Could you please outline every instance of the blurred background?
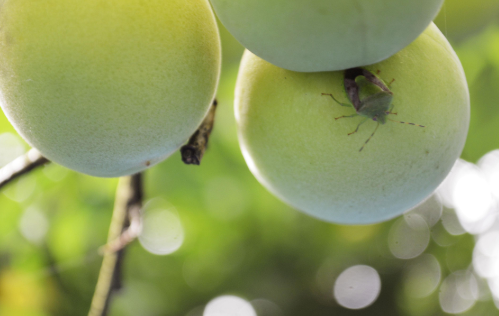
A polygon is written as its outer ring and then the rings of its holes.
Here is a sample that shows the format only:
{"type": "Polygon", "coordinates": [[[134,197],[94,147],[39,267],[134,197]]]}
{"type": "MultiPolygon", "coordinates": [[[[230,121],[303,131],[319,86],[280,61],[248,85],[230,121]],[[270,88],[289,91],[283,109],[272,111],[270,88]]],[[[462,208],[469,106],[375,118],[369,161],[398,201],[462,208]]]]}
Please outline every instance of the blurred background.
{"type": "MultiPolygon", "coordinates": [[[[185,166],[178,153],[145,172],[144,230],[140,239],[127,247],[124,268],[124,287],[112,302],[110,316],[197,316],[234,315],[242,316],[403,315],[499,315],[499,0],[447,0],[436,22],[459,55],[467,76],[471,97],[471,124],[465,150],[450,175],[434,195],[416,209],[388,222],[365,226],[344,226],[325,223],[303,215],[279,201],[262,187],[250,173],[239,150],[233,108],[233,95],[238,66],[243,49],[219,23],[223,47],[223,71],[217,95],[219,106],[210,145],[200,166],[185,166]]],[[[87,315],[102,259],[97,250],[106,242],[118,179],[102,179],[79,174],[54,164],[49,164],[11,184],[0,192],[0,316],[87,315]]],[[[0,112],[0,168],[29,149],[0,112]]]]}

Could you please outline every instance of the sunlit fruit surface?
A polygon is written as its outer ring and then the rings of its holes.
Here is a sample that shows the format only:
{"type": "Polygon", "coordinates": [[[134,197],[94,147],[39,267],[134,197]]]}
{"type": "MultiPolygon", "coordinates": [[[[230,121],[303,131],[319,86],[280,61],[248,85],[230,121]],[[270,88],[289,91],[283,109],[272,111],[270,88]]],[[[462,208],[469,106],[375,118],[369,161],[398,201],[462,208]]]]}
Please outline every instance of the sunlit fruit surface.
{"type": "Polygon", "coordinates": [[[435,190],[448,173],[463,149],[469,123],[469,94],[461,64],[451,47],[436,26],[432,24],[414,43],[386,61],[366,67],[371,73],[376,74],[391,87],[394,107],[386,124],[377,126],[377,122],[370,120],[361,125],[357,133],[350,135],[363,120],[360,116],[336,119],[356,113],[353,107],[341,106],[324,93],[331,93],[342,103],[349,103],[343,84],[344,72],[302,73],[289,71],[275,66],[248,52],[244,55],[236,87],[236,118],[238,122],[241,147],[249,168],[262,184],[279,197],[296,208],[320,219],[333,222],[351,224],[364,224],[382,221],[396,216],[418,204],[435,190]],[[424,128],[394,121],[406,122],[425,126],[424,128]],[[365,143],[376,129],[376,132],[369,143],[365,143]]]}
{"type": "Polygon", "coordinates": [[[442,0],[360,0],[356,1],[344,0],[316,0],[302,1],[298,0],[278,1],[254,0],[211,0],[216,13],[224,25],[242,45],[258,56],[273,64],[286,69],[306,72],[339,70],[376,63],[396,53],[414,40],[422,33],[437,14],[443,2],[442,0]]]}
{"type": "Polygon", "coordinates": [[[111,177],[134,173],[162,160],[179,148],[195,130],[207,111],[215,92],[219,76],[221,59],[219,35],[213,14],[207,0],[184,1],[180,0],[159,1],[119,0],[108,1],[49,0],[45,1],[4,1],[0,15],[0,86],[3,110],[18,132],[33,146],[49,159],[72,169],[95,176],[111,177]]]}

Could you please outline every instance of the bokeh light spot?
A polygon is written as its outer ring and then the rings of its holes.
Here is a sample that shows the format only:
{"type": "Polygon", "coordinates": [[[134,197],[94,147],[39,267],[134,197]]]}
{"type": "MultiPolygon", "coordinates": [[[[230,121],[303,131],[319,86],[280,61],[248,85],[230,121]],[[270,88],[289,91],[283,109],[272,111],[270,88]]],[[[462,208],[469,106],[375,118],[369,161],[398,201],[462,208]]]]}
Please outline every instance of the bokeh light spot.
{"type": "Polygon", "coordinates": [[[478,167],[482,170],[485,177],[489,183],[490,189],[491,187],[492,193],[496,199],[499,199],[499,150],[495,150],[488,153],[481,158],[478,162],[478,167]]]}
{"type": "Polygon", "coordinates": [[[461,224],[454,210],[452,209],[444,208],[444,210],[442,216],[442,224],[446,231],[450,234],[455,236],[464,234],[466,231],[461,224]]]}
{"type": "Polygon", "coordinates": [[[428,296],[436,289],[440,282],[441,276],[441,267],[437,259],[432,254],[424,254],[409,265],[404,277],[405,280],[404,285],[404,289],[407,295],[418,298],[422,298],[428,296]]]}
{"type": "Polygon", "coordinates": [[[463,171],[468,168],[472,168],[473,166],[472,164],[461,159],[458,159],[454,165],[450,172],[445,179],[437,189],[436,192],[439,196],[443,204],[448,208],[454,208],[455,204],[453,199],[454,197],[454,188],[457,180],[463,171]]]}
{"type": "Polygon", "coordinates": [[[406,215],[410,215],[415,214],[420,216],[426,221],[428,226],[431,227],[435,225],[441,217],[443,210],[443,206],[441,201],[437,194],[432,194],[429,198],[406,213],[406,215]]]}
{"type": "Polygon", "coordinates": [[[342,306],[351,309],[360,309],[368,306],[375,302],[381,291],[381,280],[377,271],[372,267],[364,265],[357,265],[344,270],[337,279],[334,286],[334,296],[337,302],[342,306]]]}
{"type": "Polygon", "coordinates": [[[257,316],[257,315],[252,305],[247,301],[239,297],[230,295],[221,296],[214,299],[208,303],[204,311],[203,316],[257,316]]]}
{"type": "Polygon", "coordinates": [[[251,304],[254,308],[258,316],[282,316],[284,315],[281,309],[278,305],[271,301],[266,299],[256,299],[251,301],[251,304]]]}
{"type": "Polygon", "coordinates": [[[499,277],[499,231],[491,231],[479,237],[478,241],[474,249],[473,254],[473,266],[476,272],[482,277],[488,278],[493,277],[499,277]]]}
{"type": "Polygon", "coordinates": [[[492,197],[489,186],[485,178],[481,173],[478,168],[466,168],[457,179],[453,191],[453,199],[457,214],[460,220],[466,222],[476,222],[484,218],[489,212],[493,204],[492,197]]]}
{"type": "Polygon", "coordinates": [[[31,176],[25,176],[27,177],[22,177],[17,180],[4,189],[2,190],[4,195],[11,200],[17,202],[22,202],[26,200],[33,194],[35,190],[37,185],[36,178],[31,176]]]}
{"type": "Polygon", "coordinates": [[[455,314],[462,313],[470,309],[476,302],[478,295],[478,286],[475,277],[470,273],[466,271],[457,271],[447,277],[442,283],[439,295],[439,299],[442,310],[447,313],[455,314]]]}
{"type": "Polygon", "coordinates": [[[26,209],[20,220],[19,227],[21,234],[28,240],[36,244],[40,243],[44,238],[47,232],[49,226],[49,222],[44,213],[43,213],[37,208],[32,206],[26,209]]]}
{"type": "Polygon", "coordinates": [[[141,216],[142,228],[139,236],[139,240],[142,246],[148,251],[154,254],[161,255],[171,254],[180,248],[184,240],[184,231],[179,217],[175,208],[165,201],[159,198],[149,201],[144,207],[141,216]]]}
{"type": "Polygon", "coordinates": [[[388,238],[388,242],[390,250],[395,257],[402,259],[409,259],[417,257],[425,250],[429,243],[430,237],[430,232],[426,221],[420,216],[416,214],[406,214],[394,223],[390,230],[388,238]]]}
{"type": "Polygon", "coordinates": [[[53,163],[47,165],[45,165],[43,169],[43,172],[47,178],[55,182],[58,182],[62,180],[68,175],[69,171],[69,169],[53,163]]]}

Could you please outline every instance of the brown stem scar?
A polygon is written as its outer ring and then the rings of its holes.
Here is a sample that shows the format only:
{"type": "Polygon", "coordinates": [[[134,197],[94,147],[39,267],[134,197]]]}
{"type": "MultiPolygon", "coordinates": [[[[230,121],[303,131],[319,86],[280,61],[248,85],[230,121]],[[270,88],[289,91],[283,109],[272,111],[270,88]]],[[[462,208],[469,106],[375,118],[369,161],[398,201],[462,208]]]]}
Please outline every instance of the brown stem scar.
{"type": "Polygon", "coordinates": [[[182,146],[180,150],[181,154],[182,160],[185,164],[189,164],[200,165],[201,160],[207,147],[208,141],[213,128],[216,109],[217,107],[217,102],[215,98],[208,113],[197,130],[191,137],[186,145],[182,146]]]}

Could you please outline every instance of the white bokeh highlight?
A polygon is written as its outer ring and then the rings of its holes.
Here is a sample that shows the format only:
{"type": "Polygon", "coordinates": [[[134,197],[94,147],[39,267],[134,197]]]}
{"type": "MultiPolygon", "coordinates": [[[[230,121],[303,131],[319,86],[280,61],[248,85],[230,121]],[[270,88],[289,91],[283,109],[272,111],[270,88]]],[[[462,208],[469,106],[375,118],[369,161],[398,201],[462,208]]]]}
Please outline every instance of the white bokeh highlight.
{"type": "Polygon", "coordinates": [[[417,298],[422,298],[428,296],[434,292],[440,283],[441,277],[441,266],[437,259],[432,254],[425,254],[415,259],[408,267],[404,274],[404,290],[407,294],[409,296],[417,298]]]}
{"type": "Polygon", "coordinates": [[[478,167],[482,170],[486,180],[489,184],[492,193],[496,199],[499,199],[499,150],[495,150],[488,153],[481,158],[478,162],[478,167]]]}
{"type": "MultiPolygon", "coordinates": [[[[469,162],[459,159],[456,163],[446,179],[437,190],[437,192],[445,206],[455,209],[457,217],[461,225],[468,233],[477,234],[484,232],[490,228],[496,217],[496,209],[497,203],[494,198],[494,196],[490,182],[486,173],[483,169],[469,162]]],[[[490,164],[484,164],[490,166],[490,164]]]]}
{"type": "Polygon", "coordinates": [[[452,314],[457,314],[465,312],[474,306],[478,298],[479,291],[477,281],[473,274],[468,271],[457,271],[448,276],[442,283],[440,288],[439,299],[440,305],[443,311],[452,314]]]}
{"type": "Polygon", "coordinates": [[[469,167],[462,170],[460,175],[456,180],[453,191],[452,199],[458,215],[464,222],[477,222],[486,216],[493,206],[493,201],[490,188],[484,176],[478,168],[474,167],[469,167]]]}
{"type": "Polygon", "coordinates": [[[184,230],[181,221],[175,208],[164,200],[158,198],[150,201],[144,205],[141,215],[141,231],[139,235],[139,240],[143,248],[152,253],[158,255],[165,255],[173,253],[180,248],[184,240],[184,230]]]}
{"type": "Polygon", "coordinates": [[[25,238],[31,242],[36,244],[40,244],[44,239],[49,227],[49,222],[45,214],[36,207],[32,206],[27,208],[21,217],[19,224],[19,229],[21,233],[25,238]]]}
{"type": "Polygon", "coordinates": [[[459,220],[454,209],[450,209],[446,208],[444,210],[441,218],[442,224],[446,231],[450,234],[455,236],[464,234],[466,231],[463,227],[463,226],[459,220]]]}
{"type": "Polygon", "coordinates": [[[478,241],[474,249],[473,254],[473,266],[478,275],[485,278],[495,278],[499,277],[499,231],[491,231],[479,237],[478,241]]]}
{"type": "Polygon", "coordinates": [[[427,223],[419,214],[406,214],[398,219],[392,226],[389,233],[388,240],[389,249],[396,258],[403,259],[409,259],[414,258],[422,254],[428,245],[430,240],[430,231],[427,223]]]}
{"type": "Polygon", "coordinates": [[[355,265],[343,271],[335,281],[333,293],[335,298],[339,305],[351,309],[361,309],[369,306],[375,302],[379,295],[381,290],[381,280],[377,271],[372,267],[364,265],[355,265]]]}
{"type": "Polygon", "coordinates": [[[465,232],[475,235],[476,243],[473,252],[472,266],[473,274],[469,271],[451,274],[442,284],[440,294],[440,302],[443,310],[448,313],[461,313],[471,308],[477,299],[482,300],[490,299],[490,295],[499,309],[499,174],[499,150],[494,150],[483,156],[476,165],[459,159],[456,163],[448,176],[436,191],[446,208],[442,217],[442,224],[451,235],[458,235],[465,232]],[[474,277],[474,272],[479,278],[474,277]]]}
{"type": "Polygon", "coordinates": [[[421,203],[409,211],[404,214],[408,215],[417,214],[423,218],[426,222],[429,227],[433,226],[438,222],[442,215],[443,211],[443,205],[439,198],[437,194],[432,194],[431,196],[421,203]]]}
{"type": "Polygon", "coordinates": [[[230,295],[224,295],[216,298],[210,301],[205,308],[202,316],[257,316],[257,315],[252,305],[247,301],[239,297],[230,295]]]}

